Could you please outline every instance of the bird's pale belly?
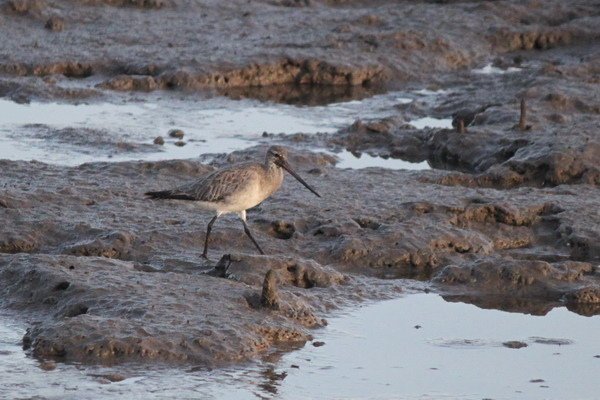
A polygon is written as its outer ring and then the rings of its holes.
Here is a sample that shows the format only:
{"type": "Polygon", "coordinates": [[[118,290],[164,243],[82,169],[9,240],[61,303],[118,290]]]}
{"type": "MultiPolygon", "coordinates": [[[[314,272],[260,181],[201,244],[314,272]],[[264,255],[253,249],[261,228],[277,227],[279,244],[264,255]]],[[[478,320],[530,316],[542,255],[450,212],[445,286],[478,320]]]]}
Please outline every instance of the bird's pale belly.
{"type": "Polygon", "coordinates": [[[236,193],[218,202],[200,202],[202,208],[218,211],[223,213],[238,212],[251,208],[259,204],[267,198],[271,193],[261,193],[257,190],[252,191],[246,191],[243,193],[236,193]]]}

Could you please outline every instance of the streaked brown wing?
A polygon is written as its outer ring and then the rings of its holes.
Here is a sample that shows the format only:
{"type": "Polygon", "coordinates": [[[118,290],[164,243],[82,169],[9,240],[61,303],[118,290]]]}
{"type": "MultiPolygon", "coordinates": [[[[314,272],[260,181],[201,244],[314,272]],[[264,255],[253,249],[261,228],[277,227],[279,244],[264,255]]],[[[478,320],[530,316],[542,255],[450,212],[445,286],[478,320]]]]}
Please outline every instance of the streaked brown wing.
{"type": "Polygon", "coordinates": [[[242,190],[256,178],[258,172],[255,165],[251,164],[238,165],[216,171],[197,181],[173,190],[173,194],[179,194],[188,196],[193,199],[199,201],[215,202],[222,201],[236,192],[242,190]]]}

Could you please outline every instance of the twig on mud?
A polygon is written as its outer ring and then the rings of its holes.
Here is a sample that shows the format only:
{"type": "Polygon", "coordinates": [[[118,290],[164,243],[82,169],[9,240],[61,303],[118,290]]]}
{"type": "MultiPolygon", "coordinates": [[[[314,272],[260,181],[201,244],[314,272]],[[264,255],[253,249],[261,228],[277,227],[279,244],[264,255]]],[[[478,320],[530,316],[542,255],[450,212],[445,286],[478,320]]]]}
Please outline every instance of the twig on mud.
{"type": "Polygon", "coordinates": [[[526,124],[526,103],[525,98],[522,98],[520,102],[520,113],[519,124],[518,126],[521,131],[524,131],[528,129],[528,128],[526,124]]]}

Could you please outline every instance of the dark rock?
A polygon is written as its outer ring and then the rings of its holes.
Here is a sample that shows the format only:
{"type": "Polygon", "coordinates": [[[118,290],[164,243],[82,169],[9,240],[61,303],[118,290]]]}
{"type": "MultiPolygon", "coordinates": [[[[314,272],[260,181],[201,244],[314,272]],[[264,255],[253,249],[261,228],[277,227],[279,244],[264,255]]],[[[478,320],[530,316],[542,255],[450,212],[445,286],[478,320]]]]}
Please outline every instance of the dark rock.
{"type": "Polygon", "coordinates": [[[184,133],[182,130],[178,129],[173,129],[168,132],[169,137],[181,139],[184,137],[184,133]]]}

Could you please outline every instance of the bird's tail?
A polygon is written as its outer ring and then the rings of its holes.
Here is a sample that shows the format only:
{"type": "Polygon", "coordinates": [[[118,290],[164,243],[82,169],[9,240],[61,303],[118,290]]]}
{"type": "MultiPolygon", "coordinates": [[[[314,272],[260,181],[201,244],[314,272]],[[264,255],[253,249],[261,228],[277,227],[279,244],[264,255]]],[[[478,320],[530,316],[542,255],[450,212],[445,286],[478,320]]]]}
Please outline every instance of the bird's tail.
{"type": "Polygon", "coordinates": [[[170,190],[165,190],[161,191],[150,191],[145,193],[145,196],[147,196],[153,199],[166,199],[170,198],[171,192],[170,190]]]}
{"type": "Polygon", "coordinates": [[[154,191],[146,192],[145,195],[152,199],[171,199],[190,200],[194,200],[192,197],[186,194],[171,190],[165,190],[163,191],[154,191]]]}

